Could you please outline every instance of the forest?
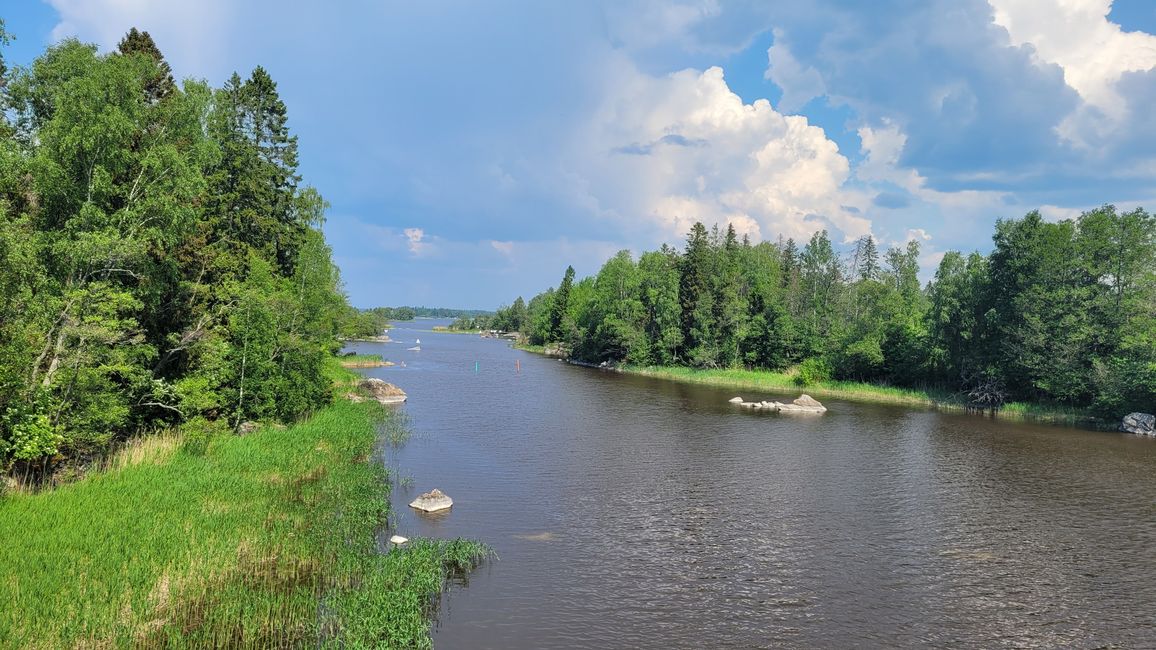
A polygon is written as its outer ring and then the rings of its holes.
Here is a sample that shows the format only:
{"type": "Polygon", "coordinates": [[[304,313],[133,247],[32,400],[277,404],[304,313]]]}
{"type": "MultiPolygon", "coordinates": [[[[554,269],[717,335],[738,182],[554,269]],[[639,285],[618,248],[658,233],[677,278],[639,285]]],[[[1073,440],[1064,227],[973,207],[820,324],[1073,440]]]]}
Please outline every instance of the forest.
{"type": "Polygon", "coordinates": [[[322,231],[326,202],[298,174],[298,146],[274,80],[259,66],[244,78],[235,73],[218,89],[202,81],[175,82],[169,66],[149,35],[132,29],[112,53],[100,54],[95,46],[68,39],[50,47],[29,66],[0,70],[0,441],[0,469],[27,474],[49,471],[64,458],[83,465],[132,435],[179,426],[188,434],[232,430],[245,421],[293,421],[331,400],[331,382],[322,371],[327,357],[339,348],[338,337],[348,307],[322,231]]]}
{"type": "Polygon", "coordinates": [[[961,395],[973,406],[995,409],[1012,400],[1074,407],[1115,420],[1132,410],[1156,410],[1156,219],[1142,208],[1123,212],[1108,204],[1071,220],[1048,222],[1037,212],[997,222],[990,254],[946,252],[932,279],[921,286],[917,240],[882,251],[870,235],[857,241],[851,250],[839,253],[825,231],[816,232],[801,248],[792,240],[753,244],[733,231],[694,225],[681,251],[665,245],[636,259],[623,250],[605,263],[597,275],[576,281],[573,267],[567,268],[560,284],[525,302],[521,297],[486,321],[460,322],[458,326],[523,332],[531,344],[561,345],[567,354],[582,361],[704,368],[792,369],[800,386],[835,378],[904,387],[932,387],[961,395]]]}

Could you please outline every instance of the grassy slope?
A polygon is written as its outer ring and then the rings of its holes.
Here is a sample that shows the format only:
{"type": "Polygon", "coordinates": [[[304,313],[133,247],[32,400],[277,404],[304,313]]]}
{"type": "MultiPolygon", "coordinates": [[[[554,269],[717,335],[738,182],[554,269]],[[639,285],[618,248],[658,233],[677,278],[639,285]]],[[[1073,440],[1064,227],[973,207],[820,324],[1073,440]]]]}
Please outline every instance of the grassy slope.
{"type": "MultiPolygon", "coordinates": [[[[429,617],[448,575],[472,568],[488,551],[471,541],[416,541],[410,547],[379,554],[375,534],[388,514],[388,480],[381,464],[370,462],[378,437],[379,406],[342,401],[289,429],[267,428],[245,437],[218,437],[202,455],[175,436],[155,438],[129,450],[108,471],[46,493],[10,495],[0,500],[0,641],[0,647],[139,646],[198,647],[276,647],[344,643],[344,647],[429,647],[429,617]]],[[[335,367],[331,376],[348,381],[353,374],[335,367]]]]}

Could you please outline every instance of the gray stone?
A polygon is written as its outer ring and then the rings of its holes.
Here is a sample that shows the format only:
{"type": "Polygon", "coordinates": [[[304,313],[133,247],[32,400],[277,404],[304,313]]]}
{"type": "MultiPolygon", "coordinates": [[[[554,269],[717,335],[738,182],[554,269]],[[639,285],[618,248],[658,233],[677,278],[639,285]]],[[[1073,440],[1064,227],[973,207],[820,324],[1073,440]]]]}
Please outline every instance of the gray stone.
{"type": "Polygon", "coordinates": [[[262,427],[258,422],[247,421],[240,424],[236,432],[238,436],[244,436],[253,433],[262,427]]]}
{"type": "Polygon", "coordinates": [[[419,510],[426,512],[434,512],[450,508],[454,504],[451,498],[435,488],[429,492],[422,494],[409,504],[410,506],[419,510]]]}
{"type": "Polygon", "coordinates": [[[781,413],[804,414],[820,414],[828,411],[823,405],[809,396],[804,394],[789,404],[779,404],[778,409],[781,413]]]}
{"type": "Polygon", "coordinates": [[[358,384],[358,389],[363,392],[369,395],[369,397],[383,404],[388,404],[405,402],[407,398],[406,393],[399,388],[389,383],[377,378],[370,378],[362,380],[358,384]]]}
{"type": "Polygon", "coordinates": [[[822,404],[808,395],[804,394],[793,401],[793,404],[800,406],[816,408],[824,408],[822,404]]]}
{"type": "Polygon", "coordinates": [[[395,545],[399,545],[406,544],[409,540],[408,538],[398,535],[393,535],[389,541],[395,545]]]}
{"type": "Polygon", "coordinates": [[[744,402],[743,398],[737,396],[730,399],[728,403],[736,404],[740,404],[744,402]]]}
{"type": "Polygon", "coordinates": [[[1152,436],[1156,436],[1156,415],[1137,412],[1125,415],[1119,429],[1125,432],[1141,435],[1152,436]]]}

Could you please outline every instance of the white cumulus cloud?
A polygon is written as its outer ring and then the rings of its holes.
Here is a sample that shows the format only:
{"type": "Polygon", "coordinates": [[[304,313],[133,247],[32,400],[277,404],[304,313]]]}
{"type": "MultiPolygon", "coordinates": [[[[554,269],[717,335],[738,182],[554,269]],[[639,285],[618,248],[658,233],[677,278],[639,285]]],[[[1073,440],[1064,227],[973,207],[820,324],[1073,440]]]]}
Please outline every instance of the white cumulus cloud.
{"type": "Polygon", "coordinates": [[[1031,44],[1041,62],[1059,65],[1063,69],[1065,82],[1095,111],[1080,110],[1061,125],[1060,133],[1072,141],[1089,147],[1088,138],[1101,136],[1127,118],[1127,103],[1122,100],[1117,84],[1125,73],[1146,71],[1156,67],[1156,36],[1142,32],[1127,32],[1108,19],[1113,0],[988,0],[994,9],[995,22],[1005,28],[1015,45],[1031,44]]]}
{"type": "Polygon", "coordinates": [[[664,76],[652,76],[627,67],[580,140],[582,172],[600,205],[626,221],[645,222],[666,238],[684,236],[694,221],[734,225],[736,231],[756,239],[782,235],[801,239],[822,228],[834,227],[848,240],[869,232],[870,222],[848,206],[866,206],[865,197],[845,187],[851,165],[821,128],[811,125],[805,117],[780,114],[763,98],[747,104],[727,86],[722,68],[712,67],[704,71],[689,69],[664,76]]]}
{"type": "Polygon", "coordinates": [[[820,73],[814,68],[800,62],[794,57],[784,39],[785,35],[783,30],[773,30],[774,42],[768,50],[768,66],[763,77],[772,81],[782,89],[783,93],[778,109],[785,112],[797,112],[812,99],[826,94],[826,88],[820,73]]]}

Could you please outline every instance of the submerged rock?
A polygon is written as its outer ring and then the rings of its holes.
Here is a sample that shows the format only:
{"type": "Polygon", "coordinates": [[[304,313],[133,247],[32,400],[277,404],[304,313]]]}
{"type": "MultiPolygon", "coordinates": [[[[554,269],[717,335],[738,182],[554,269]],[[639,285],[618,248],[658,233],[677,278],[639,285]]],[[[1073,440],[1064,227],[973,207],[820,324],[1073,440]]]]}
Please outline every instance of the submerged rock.
{"type": "Polygon", "coordinates": [[[742,404],[744,401],[742,397],[737,396],[730,399],[728,403],[737,404],[742,404]]]}
{"type": "Polygon", "coordinates": [[[373,399],[383,404],[387,404],[405,402],[407,398],[406,393],[399,388],[389,383],[377,378],[369,378],[363,380],[358,383],[358,389],[366,393],[373,399]]]}
{"type": "Polygon", "coordinates": [[[1124,417],[1119,430],[1139,435],[1156,436],[1156,415],[1137,412],[1131,413],[1124,417]]]}
{"type": "Polygon", "coordinates": [[[422,494],[409,504],[412,507],[425,512],[434,512],[450,508],[454,504],[451,498],[435,488],[429,492],[422,494]]]}

